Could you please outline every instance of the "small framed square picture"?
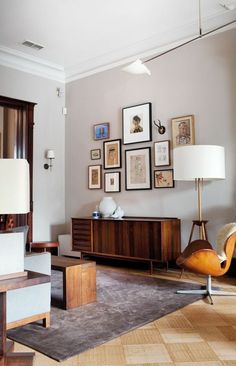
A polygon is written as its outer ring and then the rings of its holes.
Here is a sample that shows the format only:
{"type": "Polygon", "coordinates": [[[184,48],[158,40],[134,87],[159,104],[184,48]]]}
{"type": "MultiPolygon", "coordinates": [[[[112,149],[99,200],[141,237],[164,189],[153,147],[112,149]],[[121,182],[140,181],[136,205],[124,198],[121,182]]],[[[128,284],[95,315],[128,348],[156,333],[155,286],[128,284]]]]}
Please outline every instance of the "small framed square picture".
{"type": "Polygon", "coordinates": [[[173,169],[169,169],[167,170],[155,170],[154,173],[154,188],[174,188],[173,171],[173,169]]]}
{"type": "Polygon", "coordinates": [[[101,159],[101,149],[92,149],[94,150],[90,150],[90,154],[91,160],[97,160],[101,159]]]}
{"type": "Polygon", "coordinates": [[[132,190],[151,189],[151,175],[150,171],[151,167],[151,147],[145,147],[147,148],[142,148],[130,150],[125,150],[125,162],[126,168],[125,183],[126,183],[125,190],[132,190]]]}
{"type": "Polygon", "coordinates": [[[98,140],[107,139],[110,137],[110,124],[108,123],[102,123],[100,124],[96,124],[92,127],[94,127],[94,140],[98,140]]]}
{"type": "Polygon", "coordinates": [[[169,166],[170,164],[170,140],[167,140],[163,141],[159,141],[154,143],[154,165],[157,166],[169,166]]]}
{"type": "Polygon", "coordinates": [[[115,192],[119,192],[121,191],[120,186],[120,172],[105,172],[104,175],[104,190],[106,193],[115,192]]]}
{"type": "Polygon", "coordinates": [[[172,136],[173,148],[178,147],[189,145],[194,145],[195,143],[194,119],[194,115],[189,115],[187,116],[172,118],[172,136]]]}
{"type": "Polygon", "coordinates": [[[88,166],[88,188],[91,189],[101,189],[102,187],[102,174],[101,176],[102,170],[102,165],[92,165],[88,166]]]}
{"type": "Polygon", "coordinates": [[[121,168],[121,139],[117,139],[115,140],[111,140],[103,142],[103,153],[104,165],[104,169],[108,169],[121,168]]]}
{"type": "Polygon", "coordinates": [[[152,117],[152,112],[151,103],[145,103],[139,105],[128,107],[122,109],[122,118],[123,140],[123,144],[127,144],[138,143],[142,142],[151,141],[152,137],[151,121],[152,117]]]}

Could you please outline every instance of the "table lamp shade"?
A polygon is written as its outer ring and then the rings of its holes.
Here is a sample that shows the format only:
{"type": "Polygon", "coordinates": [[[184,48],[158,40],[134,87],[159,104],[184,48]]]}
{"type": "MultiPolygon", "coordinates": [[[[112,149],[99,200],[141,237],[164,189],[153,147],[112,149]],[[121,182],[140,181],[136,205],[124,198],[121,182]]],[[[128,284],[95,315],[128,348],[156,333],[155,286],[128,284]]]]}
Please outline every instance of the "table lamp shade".
{"type": "Polygon", "coordinates": [[[30,212],[29,205],[29,165],[26,159],[0,159],[0,214],[21,214],[30,212]]]}
{"type": "Polygon", "coordinates": [[[189,145],[187,146],[179,147],[174,149],[173,155],[174,167],[174,180],[181,180],[185,181],[194,180],[200,178],[206,180],[221,179],[225,179],[225,160],[224,147],[220,146],[212,145],[189,145]]]}

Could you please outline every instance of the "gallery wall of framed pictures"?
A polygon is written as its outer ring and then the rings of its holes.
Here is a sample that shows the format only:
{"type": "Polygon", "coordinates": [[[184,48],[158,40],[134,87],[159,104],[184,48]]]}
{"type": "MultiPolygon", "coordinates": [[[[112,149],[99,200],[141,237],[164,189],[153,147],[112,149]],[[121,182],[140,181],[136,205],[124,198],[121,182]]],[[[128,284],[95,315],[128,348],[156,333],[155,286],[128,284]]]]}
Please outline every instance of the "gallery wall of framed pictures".
{"type": "Polygon", "coordinates": [[[122,173],[125,183],[124,187],[126,191],[139,190],[146,190],[162,188],[174,188],[174,173],[171,167],[172,163],[172,149],[187,145],[191,145],[195,143],[195,122],[194,115],[189,115],[171,118],[171,127],[172,139],[165,139],[152,142],[152,105],[149,101],[148,103],[139,104],[122,108],[122,138],[110,139],[111,131],[110,122],[100,123],[93,124],[93,140],[100,144],[97,148],[90,150],[90,160],[103,160],[103,164],[88,165],[88,189],[103,189],[105,193],[118,193],[122,191],[121,183],[122,173]],[[145,143],[145,146],[131,149],[126,148],[126,145],[145,143]],[[125,159],[124,172],[116,170],[122,168],[122,147],[125,159]],[[102,177],[102,168],[104,172],[102,177]]]}

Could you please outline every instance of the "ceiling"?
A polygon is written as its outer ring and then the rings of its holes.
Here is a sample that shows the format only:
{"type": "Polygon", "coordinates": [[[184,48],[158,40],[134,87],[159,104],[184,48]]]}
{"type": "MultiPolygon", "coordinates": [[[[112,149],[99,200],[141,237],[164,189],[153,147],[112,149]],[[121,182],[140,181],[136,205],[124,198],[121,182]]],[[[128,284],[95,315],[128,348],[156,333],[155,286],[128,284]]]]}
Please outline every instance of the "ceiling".
{"type": "MultiPolygon", "coordinates": [[[[199,0],[42,0],[38,1],[26,0],[0,0],[0,64],[5,65],[61,81],[69,81],[133,61],[137,57],[145,57],[157,54],[179,42],[198,35],[199,29],[199,0]],[[26,39],[46,46],[39,51],[21,45],[26,39]]],[[[201,20],[203,33],[226,23],[236,18],[236,0],[201,0],[201,20]],[[219,4],[221,2],[227,5],[235,5],[235,9],[229,11],[219,4]]]]}

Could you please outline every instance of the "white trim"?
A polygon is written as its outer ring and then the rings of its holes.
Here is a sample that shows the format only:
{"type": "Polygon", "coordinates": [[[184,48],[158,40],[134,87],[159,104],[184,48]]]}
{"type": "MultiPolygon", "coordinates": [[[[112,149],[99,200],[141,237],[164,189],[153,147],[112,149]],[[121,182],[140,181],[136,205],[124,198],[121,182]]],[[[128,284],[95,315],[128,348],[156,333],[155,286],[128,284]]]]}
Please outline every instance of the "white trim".
{"type": "Polygon", "coordinates": [[[35,57],[19,51],[15,50],[2,46],[0,46],[0,64],[4,66],[19,70],[25,72],[39,76],[49,79],[55,80],[61,82],[65,82],[65,73],[63,67],[59,65],[51,63],[43,59],[35,57]]]}

